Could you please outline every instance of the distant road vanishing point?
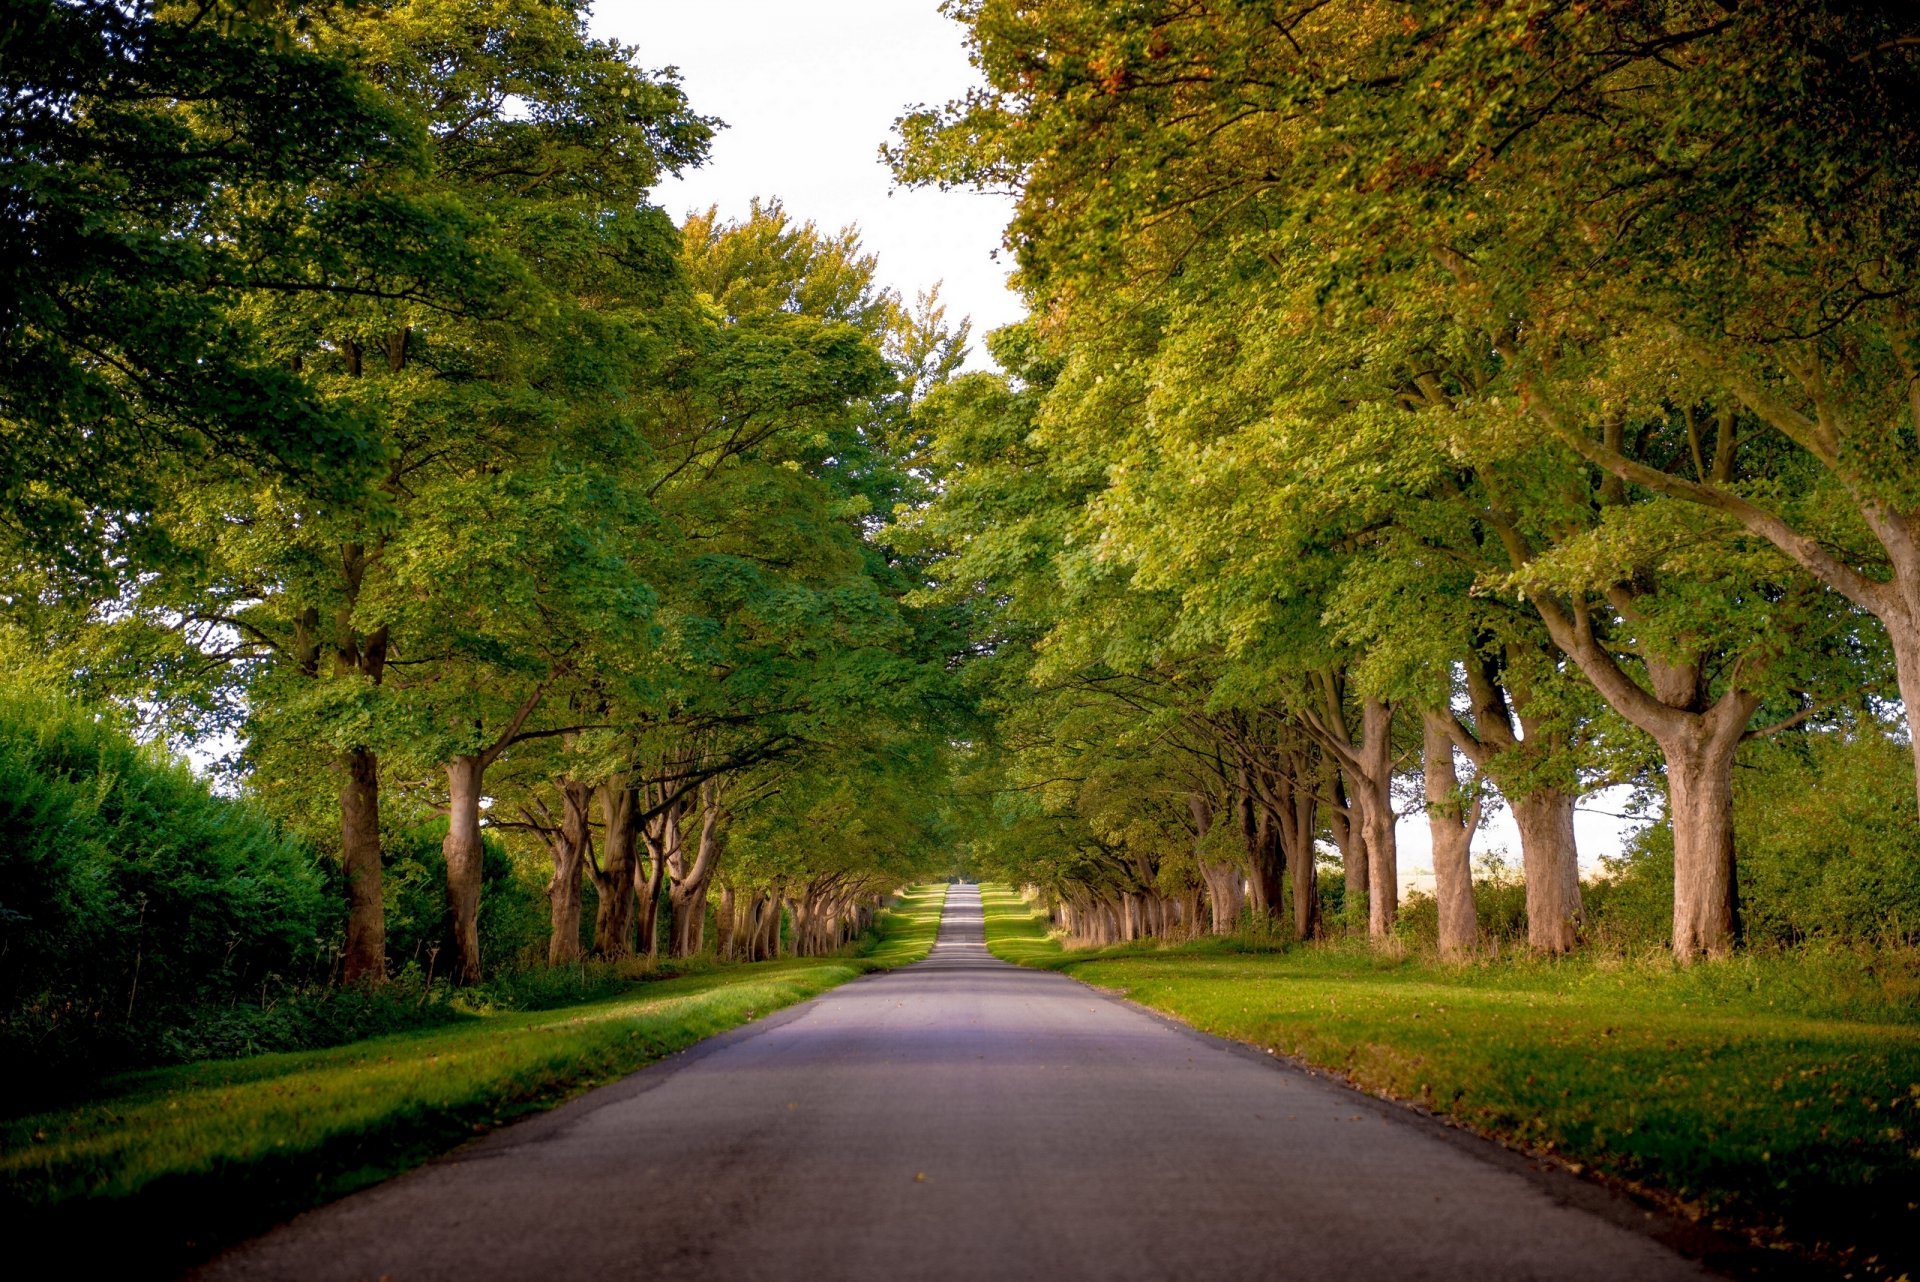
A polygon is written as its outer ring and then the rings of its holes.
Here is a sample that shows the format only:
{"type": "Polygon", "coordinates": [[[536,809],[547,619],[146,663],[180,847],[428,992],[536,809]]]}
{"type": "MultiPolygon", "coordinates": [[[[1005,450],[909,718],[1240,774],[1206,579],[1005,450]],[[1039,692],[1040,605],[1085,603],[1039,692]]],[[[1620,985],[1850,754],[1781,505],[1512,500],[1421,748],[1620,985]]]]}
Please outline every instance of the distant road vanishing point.
{"type": "Polygon", "coordinates": [[[922,964],[865,979],[706,1043],[540,1117],[504,1129],[420,1170],[309,1213],[212,1261],[196,1275],[208,1279],[433,1280],[758,1279],[1288,1279],[1659,1280],[1710,1276],[1641,1228],[1642,1211],[1564,1173],[1533,1173],[1521,1157],[1245,1049],[1185,1029],[1058,974],[1021,969],[988,956],[977,887],[951,888],[936,949],[922,964]]]}

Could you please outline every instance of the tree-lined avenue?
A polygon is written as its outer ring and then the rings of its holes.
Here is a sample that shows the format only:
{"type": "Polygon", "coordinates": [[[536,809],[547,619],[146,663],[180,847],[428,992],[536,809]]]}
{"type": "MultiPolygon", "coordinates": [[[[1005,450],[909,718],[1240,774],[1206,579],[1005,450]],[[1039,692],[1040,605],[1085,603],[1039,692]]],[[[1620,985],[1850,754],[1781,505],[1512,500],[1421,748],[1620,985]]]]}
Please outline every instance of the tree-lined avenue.
{"type": "Polygon", "coordinates": [[[938,945],[925,963],[860,981],[709,1043],[394,1181],[311,1213],[212,1262],[200,1277],[301,1279],[606,1278],[1447,1278],[1666,1279],[1704,1276],[1700,1267],[1622,1223],[1630,1208],[1581,1209],[1494,1152],[1332,1084],[1159,1019],[1062,976],[1010,966],[987,955],[977,886],[950,889],[938,945]]]}

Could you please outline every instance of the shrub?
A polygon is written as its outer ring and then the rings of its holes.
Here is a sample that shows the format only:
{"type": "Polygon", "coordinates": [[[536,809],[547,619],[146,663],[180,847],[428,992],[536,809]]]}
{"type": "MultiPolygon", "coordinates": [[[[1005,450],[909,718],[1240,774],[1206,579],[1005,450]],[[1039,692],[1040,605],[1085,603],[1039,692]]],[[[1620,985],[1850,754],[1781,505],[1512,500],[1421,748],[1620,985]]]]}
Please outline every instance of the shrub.
{"type": "Polygon", "coordinates": [[[11,1064],[49,1074],[126,1061],[151,1052],[161,1026],[180,1023],[194,1007],[322,972],[339,928],[339,901],[315,852],[239,801],[216,796],[181,763],[135,742],[114,717],[33,692],[0,687],[0,1020],[0,1049],[11,1064]]]}

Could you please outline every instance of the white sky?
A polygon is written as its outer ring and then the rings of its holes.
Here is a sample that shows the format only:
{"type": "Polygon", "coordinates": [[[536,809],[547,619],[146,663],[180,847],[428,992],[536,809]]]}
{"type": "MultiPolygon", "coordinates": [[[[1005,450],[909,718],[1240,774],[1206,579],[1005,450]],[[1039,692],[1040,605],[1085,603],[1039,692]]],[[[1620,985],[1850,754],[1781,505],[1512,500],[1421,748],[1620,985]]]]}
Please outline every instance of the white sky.
{"type": "Polygon", "coordinates": [[[967,192],[895,191],[877,150],[890,138],[891,123],[911,104],[947,102],[978,81],[966,57],[960,25],[942,16],[933,0],[600,0],[591,23],[594,35],[637,46],[643,66],[678,66],[692,109],[725,120],[707,165],[659,188],[654,199],[675,218],[716,203],[723,216],[744,217],[751,197],[780,197],[790,213],[831,230],[855,223],[868,250],[878,255],[881,278],[911,303],[918,291],[940,283],[950,323],[971,316],[975,367],[988,365],[980,341],[989,330],[1019,318],[1023,307],[1005,286],[1006,266],[992,259],[1012,211],[1011,199],[967,192]]]}
{"type": "MultiPolygon", "coordinates": [[[[655,198],[674,218],[716,203],[724,216],[743,217],[752,197],[780,198],[792,214],[833,229],[854,223],[879,261],[881,279],[911,301],[918,291],[940,283],[950,322],[972,317],[974,367],[988,366],[980,341],[991,328],[1019,319],[1020,300],[1004,286],[1007,263],[994,258],[1012,211],[1011,199],[961,191],[895,190],[877,149],[890,139],[891,124],[909,105],[949,102],[977,82],[958,25],[941,15],[934,0],[603,0],[593,14],[592,33],[638,47],[644,66],[678,68],[693,110],[725,120],[706,165],[658,188],[655,198]]],[[[1584,871],[1597,871],[1599,857],[1617,852],[1625,835],[1639,825],[1600,813],[1623,809],[1622,790],[1586,798],[1576,820],[1584,871]]],[[[1397,825],[1403,882],[1422,889],[1433,885],[1425,816],[1415,814],[1397,825]]],[[[1507,850],[1518,863],[1518,833],[1505,809],[1482,822],[1473,850],[1507,850]]]]}

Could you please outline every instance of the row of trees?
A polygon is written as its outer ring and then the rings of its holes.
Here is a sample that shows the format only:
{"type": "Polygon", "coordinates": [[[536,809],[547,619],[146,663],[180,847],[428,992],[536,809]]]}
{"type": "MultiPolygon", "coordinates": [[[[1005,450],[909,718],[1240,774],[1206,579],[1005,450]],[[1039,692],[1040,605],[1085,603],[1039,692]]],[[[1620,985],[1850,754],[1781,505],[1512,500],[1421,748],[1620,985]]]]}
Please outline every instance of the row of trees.
{"type": "Polygon", "coordinates": [[[1672,950],[1681,958],[1725,952],[1739,938],[1733,796],[1740,745],[1765,736],[1902,737],[1920,694],[1920,320],[1912,305],[1920,254],[1920,39],[1898,13],[1849,3],[1312,3],[969,0],[956,6],[988,85],[964,101],[903,116],[892,160],[906,182],[1011,187],[1021,202],[1010,236],[1034,315],[995,347],[1007,377],[960,379],[921,408],[950,483],[908,526],[939,561],[929,599],[968,601],[998,630],[1007,751],[980,764],[979,795],[997,797],[1004,866],[1057,893],[1087,938],[1226,927],[1243,906],[1317,933],[1316,843],[1337,846],[1346,878],[1332,899],[1382,937],[1396,917],[1395,785],[1418,773],[1433,844],[1442,951],[1466,951],[1476,936],[1468,846],[1487,798],[1505,798],[1520,828],[1531,944],[1552,952],[1573,946],[1584,921],[1571,814],[1581,793],[1609,779],[1662,784],[1673,847],[1672,950]]]}
{"type": "Polygon", "coordinates": [[[432,815],[444,821],[446,974],[471,983],[492,960],[479,923],[488,842],[551,861],[549,962],[654,952],[765,955],[838,948],[937,848],[932,815],[960,702],[946,670],[957,641],[940,611],[905,606],[914,564],[876,536],[883,514],[924,500],[910,406],[955,370],[965,342],[929,297],[915,310],[881,285],[853,233],[826,234],[771,203],[732,223],[710,211],[677,226],[647,198],[660,176],[700,162],[716,123],[691,111],[671,74],[645,71],[633,49],[587,36],[584,7],[564,0],[395,0],[389,3],[148,6],[12,0],[5,55],[11,288],[0,339],[6,645],[12,665],[136,707],[176,739],[233,745],[225,767],[248,800],[342,860],[347,907],[338,974],[353,983],[387,976],[383,848],[432,815]]]}

